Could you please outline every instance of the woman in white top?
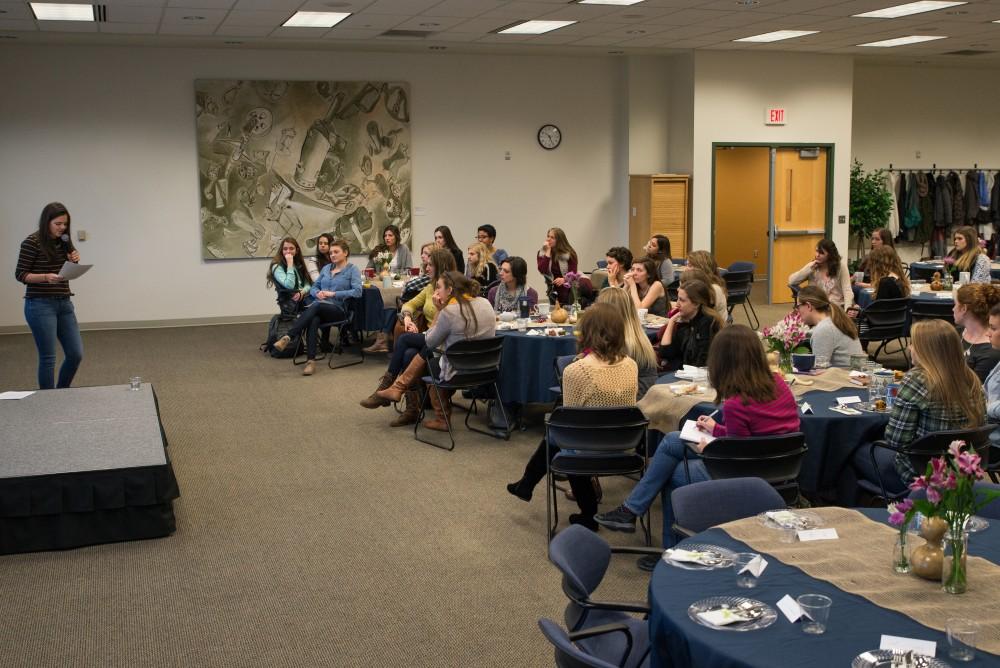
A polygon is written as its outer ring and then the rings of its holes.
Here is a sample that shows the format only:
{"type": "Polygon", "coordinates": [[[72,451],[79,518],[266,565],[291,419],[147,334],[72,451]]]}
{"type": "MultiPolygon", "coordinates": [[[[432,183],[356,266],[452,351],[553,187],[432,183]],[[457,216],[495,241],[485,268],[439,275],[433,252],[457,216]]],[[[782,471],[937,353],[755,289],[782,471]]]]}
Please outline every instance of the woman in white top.
{"type": "Polygon", "coordinates": [[[647,256],[657,262],[660,279],[666,288],[675,280],[674,275],[674,269],[671,257],[671,248],[669,238],[662,234],[658,234],[651,237],[643,249],[647,256]]]}
{"type": "Polygon", "coordinates": [[[323,233],[316,237],[316,253],[314,257],[303,258],[310,279],[310,283],[315,283],[323,267],[330,263],[329,252],[333,238],[331,234],[327,233],[323,233]]]}
{"type": "Polygon", "coordinates": [[[846,262],[841,257],[833,241],[826,239],[822,239],[817,243],[814,259],[806,264],[803,268],[789,276],[788,283],[791,288],[795,289],[804,281],[808,280],[808,285],[821,288],[826,294],[831,302],[846,310],[853,305],[853,294],[850,281],[851,277],[846,262]]]}
{"type": "Polygon", "coordinates": [[[383,240],[387,250],[394,255],[389,265],[389,269],[390,273],[399,274],[405,274],[409,268],[413,266],[412,256],[409,248],[401,244],[401,236],[399,228],[395,225],[390,224],[384,228],[383,235],[383,240]]]}
{"type": "Polygon", "coordinates": [[[636,308],[646,308],[650,314],[658,316],[665,316],[670,309],[670,302],[663,284],[659,279],[658,269],[655,261],[647,257],[643,257],[633,261],[631,269],[625,276],[625,289],[632,299],[636,308]]]}
{"type": "Polygon", "coordinates": [[[811,327],[811,341],[812,351],[816,358],[828,360],[831,367],[850,367],[850,355],[866,354],[859,340],[858,331],[852,319],[837,305],[831,302],[823,291],[818,286],[808,286],[799,291],[796,307],[804,323],[811,327]]]}
{"type": "Polygon", "coordinates": [[[954,247],[948,256],[955,260],[953,270],[959,272],[970,272],[970,283],[991,283],[991,277],[990,273],[991,265],[989,258],[979,245],[978,234],[975,228],[967,226],[963,226],[956,229],[953,237],[954,247]]]}

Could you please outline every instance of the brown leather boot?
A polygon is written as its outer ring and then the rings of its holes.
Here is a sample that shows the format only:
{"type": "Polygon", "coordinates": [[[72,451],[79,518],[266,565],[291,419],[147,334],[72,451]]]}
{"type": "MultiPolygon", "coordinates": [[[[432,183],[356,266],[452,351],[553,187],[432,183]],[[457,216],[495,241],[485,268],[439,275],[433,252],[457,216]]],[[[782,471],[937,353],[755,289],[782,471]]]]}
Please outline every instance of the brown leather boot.
{"type": "Polygon", "coordinates": [[[380,390],[376,392],[377,397],[388,402],[397,402],[401,400],[404,394],[424,373],[427,367],[426,361],[421,355],[416,355],[411,361],[407,368],[401,373],[389,387],[380,390]]]}
{"type": "Polygon", "coordinates": [[[399,427],[413,424],[419,419],[420,407],[420,396],[418,391],[414,390],[409,390],[405,393],[406,407],[403,413],[390,422],[390,427],[399,427]]]}
{"type": "Polygon", "coordinates": [[[434,390],[429,388],[431,402],[435,412],[435,418],[426,420],[421,425],[427,429],[448,432],[448,423],[445,416],[450,419],[452,410],[451,395],[453,391],[447,390],[434,390]]]}
{"type": "Polygon", "coordinates": [[[385,333],[380,331],[377,335],[376,339],[371,346],[364,348],[363,351],[367,354],[381,353],[389,351],[387,344],[387,338],[385,333]]]}
{"type": "Polygon", "coordinates": [[[380,398],[377,394],[378,390],[383,390],[391,385],[393,381],[392,375],[387,371],[380,379],[377,390],[368,397],[360,402],[361,406],[366,408],[373,409],[390,405],[390,401],[380,398]]]}

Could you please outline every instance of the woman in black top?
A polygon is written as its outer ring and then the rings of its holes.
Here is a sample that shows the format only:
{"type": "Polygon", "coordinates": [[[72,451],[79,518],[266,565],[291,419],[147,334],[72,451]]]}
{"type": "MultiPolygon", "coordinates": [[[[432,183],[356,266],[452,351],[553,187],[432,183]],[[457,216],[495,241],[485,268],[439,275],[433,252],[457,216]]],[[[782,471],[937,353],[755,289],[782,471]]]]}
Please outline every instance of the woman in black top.
{"type": "Polygon", "coordinates": [[[464,254],[460,248],[458,247],[448,226],[438,226],[434,232],[434,240],[438,247],[444,249],[448,250],[454,255],[457,269],[460,273],[464,273],[465,269],[465,263],[464,254]]]}
{"type": "Polygon", "coordinates": [[[715,335],[722,328],[722,322],[714,308],[711,288],[702,281],[693,280],[685,282],[679,289],[676,303],[677,311],[657,334],[659,345],[657,350],[661,365],[666,370],[679,370],[685,365],[702,367],[706,365],[710,344],[715,335]]]}
{"type": "Polygon", "coordinates": [[[82,359],[83,348],[68,281],[58,274],[65,261],[79,262],[80,257],[70,239],[70,215],[64,204],[53,202],[44,207],[39,220],[38,229],[22,242],[16,269],[16,279],[27,285],[24,308],[25,318],[34,338],[39,356],[37,378],[39,389],[69,388],[82,359]],[[57,339],[64,351],[64,360],[56,383],[54,376],[57,339]]]}
{"type": "Polygon", "coordinates": [[[1000,350],[994,349],[990,342],[988,323],[989,313],[992,307],[1000,303],[1000,288],[989,284],[978,284],[970,283],[959,288],[953,309],[955,324],[964,328],[961,337],[965,358],[969,366],[977,375],[981,383],[985,382],[986,378],[1000,360],[1000,350]]]}

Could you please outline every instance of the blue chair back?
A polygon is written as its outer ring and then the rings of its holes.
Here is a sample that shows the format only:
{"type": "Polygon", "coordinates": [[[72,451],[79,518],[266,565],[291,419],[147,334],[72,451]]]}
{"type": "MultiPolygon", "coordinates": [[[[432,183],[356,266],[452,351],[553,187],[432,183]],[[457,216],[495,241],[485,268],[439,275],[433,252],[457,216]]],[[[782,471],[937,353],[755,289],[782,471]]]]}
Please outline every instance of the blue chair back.
{"type": "Polygon", "coordinates": [[[699,482],[677,488],[671,492],[671,502],[677,527],[693,534],[727,522],[754,516],[765,511],[783,508],[787,505],[781,495],[766,481],[760,478],[731,478],[699,482]]]}
{"type": "Polygon", "coordinates": [[[537,622],[543,634],[554,647],[555,655],[555,663],[558,668],[617,668],[618,664],[607,662],[582,650],[573,643],[564,629],[552,620],[543,617],[537,622]]]}
{"type": "Polygon", "coordinates": [[[610,545],[595,533],[580,525],[571,525],[554,536],[549,545],[549,557],[552,562],[563,574],[563,588],[569,597],[579,600],[586,600],[602,581],[609,565],[612,553],[610,545]]]}
{"type": "Polygon", "coordinates": [[[751,281],[756,268],[755,263],[747,261],[735,261],[728,268],[728,273],[737,272],[742,272],[749,271],[751,275],[751,281]]]}

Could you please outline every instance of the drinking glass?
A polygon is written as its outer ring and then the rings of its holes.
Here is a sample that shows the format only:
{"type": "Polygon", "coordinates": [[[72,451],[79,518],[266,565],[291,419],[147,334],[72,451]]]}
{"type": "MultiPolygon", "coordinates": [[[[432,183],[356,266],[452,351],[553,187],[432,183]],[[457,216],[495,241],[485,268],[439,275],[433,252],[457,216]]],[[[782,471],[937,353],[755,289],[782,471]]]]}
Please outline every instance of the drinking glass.
{"type": "Polygon", "coordinates": [[[799,595],[796,600],[803,613],[802,622],[802,631],[807,634],[821,634],[825,632],[833,600],[824,595],[812,594],[799,595]]]}
{"type": "Polygon", "coordinates": [[[737,586],[743,588],[753,588],[757,586],[758,576],[754,575],[750,570],[742,570],[753,560],[760,556],[756,553],[737,553],[734,558],[734,570],[736,574],[736,578],[737,586]]]}
{"type": "Polygon", "coordinates": [[[130,378],[130,391],[138,391],[141,386],[141,377],[137,376],[130,378]]]}
{"type": "Polygon", "coordinates": [[[947,620],[947,636],[949,648],[948,654],[950,658],[964,662],[974,660],[979,626],[976,621],[960,618],[951,618],[947,620]]]}

